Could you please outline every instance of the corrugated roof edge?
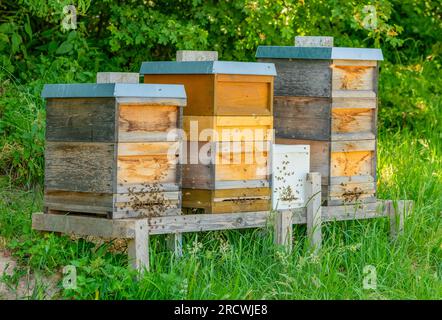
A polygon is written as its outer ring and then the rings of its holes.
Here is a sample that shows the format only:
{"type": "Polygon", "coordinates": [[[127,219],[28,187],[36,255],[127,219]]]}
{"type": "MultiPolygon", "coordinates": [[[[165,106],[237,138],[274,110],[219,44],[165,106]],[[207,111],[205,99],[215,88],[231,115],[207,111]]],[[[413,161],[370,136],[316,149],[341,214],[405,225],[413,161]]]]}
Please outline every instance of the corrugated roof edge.
{"type": "Polygon", "coordinates": [[[334,59],[357,60],[374,60],[383,61],[382,49],[364,48],[355,48],[333,47],[334,48],[326,47],[306,47],[284,46],[259,46],[256,53],[256,58],[297,59],[334,59]]]}
{"type": "Polygon", "coordinates": [[[46,84],[43,89],[41,96],[44,98],[80,98],[93,97],[97,98],[102,97],[123,97],[146,98],[161,98],[186,99],[185,89],[183,85],[163,84],[137,84],[107,83],[99,84],[93,83],[89,83],[85,84],[46,84]]]}
{"type": "Polygon", "coordinates": [[[217,61],[184,61],[180,62],[172,61],[151,61],[149,62],[143,62],[140,69],[140,74],[232,74],[255,75],[265,75],[276,76],[276,69],[273,63],[247,62],[217,61]]]}

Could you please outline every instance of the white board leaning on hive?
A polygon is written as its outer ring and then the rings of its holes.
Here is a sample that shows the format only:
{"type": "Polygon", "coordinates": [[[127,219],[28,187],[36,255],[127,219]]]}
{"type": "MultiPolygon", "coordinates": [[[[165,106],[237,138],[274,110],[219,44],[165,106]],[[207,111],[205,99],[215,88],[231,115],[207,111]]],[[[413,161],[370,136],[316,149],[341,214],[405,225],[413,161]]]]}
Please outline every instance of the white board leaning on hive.
{"type": "Polygon", "coordinates": [[[305,199],[305,191],[306,177],[310,169],[310,145],[291,145],[273,144],[272,172],[273,176],[272,183],[272,205],[274,210],[286,210],[303,207],[307,199],[305,199]]]}

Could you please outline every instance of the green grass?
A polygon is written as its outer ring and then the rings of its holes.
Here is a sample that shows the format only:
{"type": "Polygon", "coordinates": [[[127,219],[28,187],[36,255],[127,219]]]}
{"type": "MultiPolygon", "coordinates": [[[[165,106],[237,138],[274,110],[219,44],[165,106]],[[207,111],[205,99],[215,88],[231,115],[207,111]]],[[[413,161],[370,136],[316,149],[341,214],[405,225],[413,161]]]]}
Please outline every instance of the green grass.
{"type": "Polygon", "coordinates": [[[61,296],[68,298],[91,299],[345,299],[442,299],[442,235],[441,216],[442,212],[441,181],[442,177],[441,146],[439,136],[431,137],[424,143],[409,131],[381,134],[379,146],[379,190],[381,198],[401,199],[406,198],[415,200],[415,208],[412,214],[406,221],[404,234],[392,243],[388,237],[388,219],[384,218],[367,221],[353,221],[341,223],[328,223],[324,225],[324,246],[318,256],[312,256],[306,248],[305,227],[296,225],[294,235],[294,251],[290,256],[273,246],[271,229],[189,234],[185,236],[184,258],[176,260],[167,249],[163,236],[154,236],[151,241],[151,271],[138,282],[133,280],[134,274],[127,267],[127,259],[124,253],[110,253],[108,244],[98,246],[83,240],[71,241],[68,237],[49,234],[43,235],[30,230],[30,213],[42,210],[41,191],[2,190],[0,197],[0,235],[8,240],[8,245],[23,267],[49,274],[60,271],[64,265],[76,265],[78,274],[77,290],[61,290],[61,296]],[[367,264],[375,266],[377,273],[377,290],[367,290],[363,288],[364,268],[367,264]]]}

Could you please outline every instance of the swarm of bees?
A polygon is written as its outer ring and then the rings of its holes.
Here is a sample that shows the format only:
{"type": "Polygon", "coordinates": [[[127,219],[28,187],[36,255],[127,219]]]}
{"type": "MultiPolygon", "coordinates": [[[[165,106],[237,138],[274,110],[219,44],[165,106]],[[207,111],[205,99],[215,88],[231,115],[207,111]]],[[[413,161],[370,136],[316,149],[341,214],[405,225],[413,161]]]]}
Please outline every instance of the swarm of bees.
{"type": "MultiPolygon", "coordinates": [[[[286,160],[282,161],[282,167],[276,167],[279,175],[274,174],[274,179],[282,183],[282,186],[276,187],[275,189],[279,195],[279,200],[284,201],[293,201],[299,199],[295,194],[295,192],[299,194],[298,190],[293,191],[292,187],[288,183],[286,178],[294,175],[296,173],[293,171],[289,171],[288,169],[290,166],[290,162],[291,161],[287,160],[288,156],[289,155],[285,155],[286,160]]],[[[297,182],[302,183],[302,179],[297,182]]],[[[300,185],[298,184],[295,186],[297,187],[300,185]]]]}

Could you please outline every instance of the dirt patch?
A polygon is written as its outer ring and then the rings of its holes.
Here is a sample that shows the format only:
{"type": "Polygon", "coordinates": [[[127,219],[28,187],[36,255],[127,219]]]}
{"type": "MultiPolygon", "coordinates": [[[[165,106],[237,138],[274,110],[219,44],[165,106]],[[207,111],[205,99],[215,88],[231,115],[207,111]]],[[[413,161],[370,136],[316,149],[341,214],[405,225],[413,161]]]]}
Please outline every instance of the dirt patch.
{"type": "Polygon", "coordinates": [[[28,270],[19,269],[16,262],[11,255],[9,251],[5,249],[5,243],[4,239],[0,238],[0,300],[36,299],[53,299],[57,297],[59,292],[57,285],[61,278],[60,274],[55,274],[49,277],[45,276],[41,276],[33,273],[28,270]]]}

